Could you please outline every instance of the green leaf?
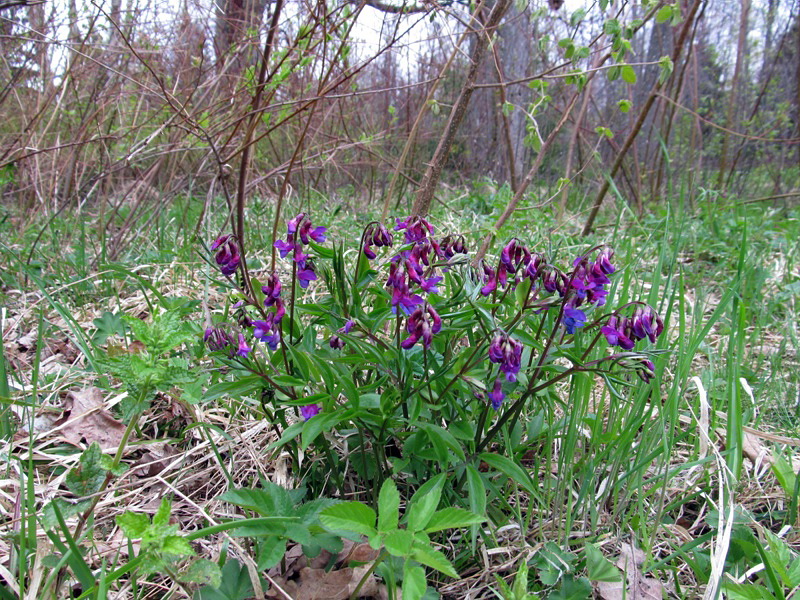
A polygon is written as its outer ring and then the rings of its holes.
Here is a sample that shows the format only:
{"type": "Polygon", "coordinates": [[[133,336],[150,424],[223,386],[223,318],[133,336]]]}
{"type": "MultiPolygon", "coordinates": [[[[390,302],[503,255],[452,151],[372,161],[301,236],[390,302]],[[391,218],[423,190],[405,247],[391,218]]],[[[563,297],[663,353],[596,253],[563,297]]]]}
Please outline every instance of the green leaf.
{"type": "Polygon", "coordinates": [[[635,71],[633,67],[629,65],[623,65],[621,68],[621,76],[624,81],[629,84],[634,84],[637,80],[637,76],[635,71]]]}
{"type": "Polygon", "coordinates": [[[472,525],[480,524],[486,520],[484,517],[461,508],[455,507],[448,507],[434,513],[425,527],[425,532],[430,533],[447,529],[466,527],[472,525]]]}
{"type": "Polygon", "coordinates": [[[722,590],[730,600],[775,600],[775,597],[764,587],[760,585],[751,583],[743,584],[739,584],[723,581],[722,590]]]}
{"type": "Polygon", "coordinates": [[[376,518],[376,514],[374,510],[367,506],[359,502],[343,502],[327,508],[320,513],[320,520],[324,526],[332,530],[339,530],[359,533],[368,536],[376,535],[377,532],[375,528],[376,518]]]}
{"type": "Polygon", "coordinates": [[[98,442],[94,442],[82,453],[77,465],[69,471],[65,478],[65,483],[68,489],[77,496],[88,496],[99,491],[106,477],[107,471],[103,464],[103,454],[98,442]]]}
{"type": "Polygon", "coordinates": [[[279,536],[267,536],[259,539],[258,549],[257,570],[262,571],[270,569],[279,563],[286,553],[287,539],[279,536]]]}
{"type": "Polygon", "coordinates": [[[484,453],[480,455],[480,459],[487,463],[491,467],[504,474],[531,494],[538,494],[538,491],[528,472],[519,465],[508,458],[501,455],[490,453],[484,453]]]}
{"type": "Polygon", "coordinates": [[[128,511],[116,517],[116,523],[123,531],[127,537],[135,539],[143,537],[150,524],[148,517],[141,513],[136,513],[131,511],[128,511]]]}
{"type": "Polygon", "coordinates": [[[409,508],[407,512],[408,527],[412,532],[424,530],[438,506],[445,478],[445,474],[440,474],[424,484],[415,493],[409,503],[409,508]]]}
{"type": "Polygon", "coordinates": [[[183,537],[176,535],[171,535],[164,538],[161,548],[161,553],[177,556],[193,556],[195,553],[188,541],[183,537]]]}
{"type": "Polygon", "coordinates": [[[266,481],[263,489],[249,489],[245,488],[230,490],[221,495],[219,499],[256,512],[263,516],[295,516],[294,506],[287,490],[282,487],[266,481]]]}
{"type": "Polygon", "coordinates": [[[395,483],[392,479],[389,478],[384,481],[379,494],[378,503],[378,531],[383,533],[397,529],[399,518],[399,514],[400,496],[395,483]]]}
{"type": "Polygon", "coordinates": [[[346,410],[337,410],[333,412],[318,414],[304,423],[301,439],[301,449],[306,450],[322,432],[328,431],[337,425],[342,421],[349,419],[352,415],[352,411],[346,410]]]}
{"type": "Polygon", "coordinates": [[[412,564],[408,561],[406,561],[403,568],[402,591],[402,600],[421,600],[425,593],[427,586],[425,572],[423,568],[412,564]]]}
{"type": "Polygon", "coordinates": [[[153,518],[153,525],[158,526],[169,526],[169,519],[171,512],[171,502],[168,497],[163,497],[158,510],[153,518]]]}
{"type": "Polygon", "coordinates": [[[203,584],[218,587],[221,582],[222,576],[220,568],[216,563],[207,559],[197,559],[191,563],[187,569],[180,574],[180,580],[185,583],[203,584]]]}
{"type": "MultiPolygon", "coordinates": [[[[452,433],[439,426],[431,424],[421,424],[432,443],[436,448],[443,447],[449,448],[462,462],[466,458],[462,447],[452,433]]],[[[449,463],[448,457],[445,449],[444,452],[439,458],[442,463],[449,463]]]]}
{"type": "Polygon", "coordinates": [[[444,574],[454,578],[458,578],[458,574],[453,566],[443,553],[433,548],[429,545],[415,540],[413,548],[412,556],[415,560],[444,574]]]}
{"type": "Polygon", "coordinates": [[[632,107],[632,103],[628,100],[624,99],[620,99],[617,103],[619,110],[623,113],[628,113],[632,107]]]}
{"type": "Polygon", "coordinates": [[[655,17],[657,23],[663,23],[670,20],[673,16],[674,8],[672,5],[665,5],[658,10],[655,17]]]}
{"type": "Polygon", "coordinates": [[[197,591],[197,600],[246,600],[252,597],[253,589],[247,569],[235,560],[228,560],[222,568],[222,579],[217,589],[210,586],[206,586],[197,591]]]}
{"type": "Polygon", "coordinates": [[[621,581],[621,574],[618,568],[613,565],[602,553],[598,547],[588,542],[585,546],[586,564],[587,572],[589,579],[593,581],[612,582],[617,582],[621,581]]]}
{"type": "Polygon", "coordinates": [[[390,554],[401,557],[406,557],[411,554],[414,541],[414,536],[409,530],[396,529],[385,534],[383,537],[383,545],[390,554]]]}

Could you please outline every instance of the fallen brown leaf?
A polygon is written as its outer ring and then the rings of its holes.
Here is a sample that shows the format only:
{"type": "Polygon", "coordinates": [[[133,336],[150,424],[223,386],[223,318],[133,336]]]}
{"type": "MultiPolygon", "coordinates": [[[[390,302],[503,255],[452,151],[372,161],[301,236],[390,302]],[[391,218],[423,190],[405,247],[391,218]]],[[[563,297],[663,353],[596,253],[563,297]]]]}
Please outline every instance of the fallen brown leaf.
{"type": "Polygon", "coordinates": [[[102,389],[90,387],[84,390],[69,392],[65,401],[65,409],[62,417],[55,422],[54,426],[59,428],[58,433],[66,442],[78,446],[88,445],[96,441],[104,449],[116,449],[121,444],[125,427],[122,423],[115,419],[105,407],[102,389]]]}
{"type": "Polygon", "coordinates": [[[624,572],[624,581],[618,582],[600,582],[596,584],[599,597],[606,600],[662,600],[662,583],[656,579],[644,575],[641,569],[645,559],[645,553],[631,544],[623,544],[620,550],[620,555],[615,564],[624,572]]]}

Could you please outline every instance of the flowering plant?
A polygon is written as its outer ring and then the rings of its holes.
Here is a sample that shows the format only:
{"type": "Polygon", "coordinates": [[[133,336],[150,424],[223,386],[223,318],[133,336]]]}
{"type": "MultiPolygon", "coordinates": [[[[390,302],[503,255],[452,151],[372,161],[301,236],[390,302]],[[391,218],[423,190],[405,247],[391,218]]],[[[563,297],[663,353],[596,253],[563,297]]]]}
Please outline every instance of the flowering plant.
{"type": "Polygon", "coordinates": [[[251,393],[254,381],[263,384],[264,411],[280,429],[279,444],[305,449],[314,443],[326,452],[329,472],[341,483],[344,457],[361,455],[350,462],[364,478],[379,480],[402,471],[423,482],[434,470],[461,473],[507,429],[516,427],[525,406],[547,392],[556,396],[553,386],[581,373],[611,375],[624,382],[628,373],[648,382],[655,376],[655,366],[642,344],[654,343],[665,327],[655,309],[636,300],[609,311],[610,284],[617,269],[612,248],[598,245],[579,255],[565,271],[515,237],[502,248],[496,260],[470,260],[463,235],[437,236],[433,225],[419,215],[397,220],[392,233],[383,223],[372,222],[363,229],[355,262],[348,269],[342,245],[326,246],[326,227],[315,227],[309,215],[301,213],[287,222],[287,236],[273,243],[285,263],[276,263],[260,285],[244,285],[235,277],[243,259],[235,237],[224,235],[212,244],[217,266],[237,289],[233,323],[209,324],[205,334],[206,345],[219,360],[246,376],[251,393]],[[344,452],[336,454],[322,433],[335,429],[343,433],[344,452]],[[302,302],[298,288],[315,290],[315,302],[302,302]],[[286,418],[293,406],[296,418],[286,418]]]}

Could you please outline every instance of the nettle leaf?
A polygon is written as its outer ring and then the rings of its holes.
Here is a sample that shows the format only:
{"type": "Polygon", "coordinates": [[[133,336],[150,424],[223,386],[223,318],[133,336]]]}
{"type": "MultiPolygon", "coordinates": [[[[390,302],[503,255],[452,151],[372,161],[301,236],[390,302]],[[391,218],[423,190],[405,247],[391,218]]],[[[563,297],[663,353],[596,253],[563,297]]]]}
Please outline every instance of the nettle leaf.
{"type": "Polygon", "coordinates": [[[103,454],[98,442],[94,442],[82,453],[77,465],[69,471],[65,478],[65,483],[68,489],[77,496],[87,496],[95,493],[99,491],[106,477],[108,470],[103,463],[103,454]]]}
{"type": "Polygon", "coordinates": [[[136,513],[132,511],[128,511],[116,517],[116,523],[123,531],[128,538],[136,539],[141,538],[145,535],[146,530],[150,526],[150,522],[147,516],[141,513],[136,513]]]}
{"type": "Polygon", "coordinates": [[[171,512],[171,502],[168,497],[163,497],[158,510],[153,518],[153,526],[164,527],[169,526],[169,519],[171,512]]]}
{"type": "Polygon", "coordinates": [[[367,506],[359,502],[341,502],[322,511],[320,515],[320,520],[324,526],[332,530],[338,530],[359,533],[368,536],[373,536],[377,534],[375,526],[377,516],[374,510],[367,506]]]}
{"type": "Polygon", "coordinates": [[[216,586],[205,586],[196,592],[198,600],[246,600],[252,596],[253,588],[247,568],[242,565],[235,560],[228,560],[222,568],[221,575],[221,582],[216,586]]]}
{"type": "Polygon", "coordinates": [[[193,556],[195,553],[188,541],[184,537],[176,535],[171,535],[164,538],[163,542],[160,549],[161,553],[177,556],[193,556]]]}
{"type": "Polygon", "coordinates": [[[221,495],[219,499],[256,512],[263,516],[294,516],[294,505],[286,489],[270,482],[266,482],[263,489],[243,489],[230,490],[221,495]]]}
{"type": "Polygon", "coordinates": [[[383,533],[397,529],[399,518],[400,495],[395,483],[392,479],[386,479],[380,490],[378,501],[378,531],[383,533]]]}

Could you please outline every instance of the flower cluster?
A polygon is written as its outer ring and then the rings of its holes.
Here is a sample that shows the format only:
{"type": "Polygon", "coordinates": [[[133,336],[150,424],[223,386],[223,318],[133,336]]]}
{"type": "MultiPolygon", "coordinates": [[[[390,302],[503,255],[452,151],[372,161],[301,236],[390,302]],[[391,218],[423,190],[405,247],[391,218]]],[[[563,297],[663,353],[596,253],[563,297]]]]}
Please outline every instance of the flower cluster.
{"type": "Polygon", "coordinates": [[[228,234],[220,237],[213,242],[211,246],[211,250],[216,251],[215,260],[224,276],[229,276],[235,273],[241,262],[239,249],[234,236],[228,234]]]}
{"type": "Polygon", "coordinates": [[[432,336],[440,331],[442,326],[442,322],[440,316],[430,304],[427,303],[415,309],[408,319],[406,327],[409,335],[406,339],[401,342],[402,349],[411,349],[421,338],[425,348],[429,348],[432,341],[432,336]]]}
{"type": "Polygon", "coordinates": [[[601,327],[601,331],[605,336],[610,346],[618,346],[625,350],[632,350],[637,341],[647,338],[652,342],[663,332],[664,323],[654,309],[648,305],[638,306],[631,317],[621,317],[613,314],[608,320],[605,326],[601,327]]]}
{"type": "Polygon", "coordinates": [[[321,226],[313,227],[312,221],[306,214],[302,212],[287,222],[287,236],[285,240],[276,240],[273,245],[279,252],[282,259],[291,253],[293,260],[297,266],[297,279],[302,288],[307,288],[310,281],[316,280],[317,276],[312,262],[309,255],[303,252],[303,247],[313,241],[319,244],[325,243],[325,237],[326,228],[321,226]]]}
{"type": "Polygon", "coordinates": [[[516,285],[526,278],[530,279],[532,283],[543,273],[543,268],[546,263],[544,256],[536,252],[532,252],[518,240],[514,238],[502,249],[497,268],[493,268],[484,262],[482,264],[482,280],[484,284],[480,291],[483,296],[488,296],[499,289],[506,288],[509,284],[509,276],[513,276],[512,284],[516,285]]]}
{"type": "Polygon", "coordinates": [[[517,340],[504,333],[498,333],[493,339],[489,347],[489,358],[491,362],[500,365],[500,371],[506,374],[506,381],[515,382],[521,366],[522,344],[517,340]]]}
{"type": "Polygon", "coordinates": [[[238,333],[238,346],[230,332],[221,327],[208,327],[204,333],[204,341],[210,350],[217,352],[222,352],[227,353],[229,357],[239,356],[245,357],[253,350],[247,344],[245,337],[242,333],[238,333]]]}
{"type": "Polygon", "coordinates": [[[377,255],[371,246],[382,247],[389,247],[393,245],[393,236],[382,223],[374,222],[367,226],[362,237],[363,244],[362,249],[365,256],[371,260],[375,259],[377,255]]]}
{"type": "Polygon", "coordinates": [[[567,334],[574,334],[576,329],[585,325],[587,318],[585,312],[578,307],[585,304],[599,307],[605,305],[608,293],[606,285],[610,283],[609,275],[617,270],[611,262],[613,251],[610,247],[602,247],[596,258],[593,262],[589,260],[589,253],[575,258],[573,271],[569,277],[564,277],[559,280],[551,280],[550,285],[563,296],[569,294],[563,312],[562,322],[567,334]],[[568,281],[568,288],[564,288],[564,281],[568,281]]]}

